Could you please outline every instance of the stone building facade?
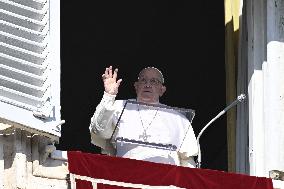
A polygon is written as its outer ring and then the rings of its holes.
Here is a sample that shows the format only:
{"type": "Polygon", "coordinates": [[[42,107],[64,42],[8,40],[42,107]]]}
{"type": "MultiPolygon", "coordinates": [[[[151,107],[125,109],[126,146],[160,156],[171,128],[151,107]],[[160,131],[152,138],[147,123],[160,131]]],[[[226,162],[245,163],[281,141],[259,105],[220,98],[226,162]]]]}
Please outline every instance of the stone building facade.
{"type": "Polygon", "coordinates": [[[55,149],[54,142],[50,138],[29,132],[4,123],[0,123],[0,164],[0,189],[5,189],[67,189],[71,187],[69,183],[69,178],[66,154],[55,149]]]}

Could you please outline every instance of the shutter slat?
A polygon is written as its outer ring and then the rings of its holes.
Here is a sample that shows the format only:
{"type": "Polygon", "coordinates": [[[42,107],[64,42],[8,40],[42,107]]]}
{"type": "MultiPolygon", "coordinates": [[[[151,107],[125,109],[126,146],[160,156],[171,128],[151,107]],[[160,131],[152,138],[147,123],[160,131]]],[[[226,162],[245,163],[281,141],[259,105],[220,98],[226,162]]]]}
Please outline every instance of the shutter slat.
{"type": "Polygon", "coordinates": [[[47,57],[47,52],[43,51],[44,52],[40,54],[25,50],[8,44],[2,43],[0,41],[0,53],[6,54],[10,56],[18,58],[29,62],[41,65],[47,57]]]}
{"type": "Polygon", "coordinates": [[[39,21],[43,20],[44,16],[47,15],[47,8],[39,10],[33,9],[29,7],[21,5],[17,3],[7,0],[0,0],[0,5],[1,9],[23,16],[39,21]]]}
{"type": "Polygon", "coordinates": [[[43,74],[45,71],[47,67],[48,63],[46,60],[42,65],[34,64],[30,62],[24,61],[24,60],[13,57],[10,56],[2,53],[0,53],[0,64],[12,67],[13,68],[34,74],[39,76],[43,74]]]}
{"type": "Polygon", "coordinates": [[[5,102],[26,108],[28,107],[29,110],[36,110],[37,105],[38,106],[42,106],[44,104],[45,100],[42,98],[37,98],[33,96],[22,93],[11,89],[0,86],[0,100],[5,102]],[[12,99],[14,100],[11,100],[12,99]]]}
{"type": "MultiPolygon", "coordinates": [[[[34,85],[32,85],[28,83],[22,82],[18,80],[8,77],[6,77],[2,75],[0,75],[0,86],[4,86],[4,87],[12,89],[23,93],[37,97],[42,97],[45,91],[46,91],[48,87],[49,86],[44,83],[43,82],[42,87],[38,87],[34,85]]],[[[35,80],[34,82],[36,82],[35,80]]]]}
{"type": "Polygon", "coordinates": [[[48,24],[47,19],[41,20],[43,21],[38,21],[30,18],[15,14],[11,12],[0,9],[0,19],[4,21],[12,23],[19,26],[27,28],[33,30],[38,31],[42,31],[48,24]]]}
{"type": "Polygon", "coordinates": [[[10,1],[26,6],[33,8],[37,10],[39,10],[43,9],[43,8],[48,1],[46,0],[10,0],[10,1]]]}
{"type": "Polygon", "coordinates": [[[46,37],[47,33],[46,31],[44,32],[40,32],[32,30],[22,27],[16,25],[11,23],[6,22],[2,20],[0,20],[0,31],[1,31],[12,34],[16,36],[18,36],[32,41],[39,42],[39,43],[43,41],[46,37]]]}
{"type": "Polygon", "coordinates": [[[35,42],[19,37],[12,35],[8,33],[2,32],[0,30],[0,42],[4,42],[7,44],[20,48],[37,53],[42,53],[45,49],[47,44],[45,43],[39,43],[35,42]]]}
{"type": "Polygon", "coordinates": [[[46,75],[39,76],[31,73],[22,71],[8,66],[2,65],[0,63],[0,75],[12,78],[19,81],[33,85],[38,86],[36,87],[41,87],[46,79],[46,75]]]}

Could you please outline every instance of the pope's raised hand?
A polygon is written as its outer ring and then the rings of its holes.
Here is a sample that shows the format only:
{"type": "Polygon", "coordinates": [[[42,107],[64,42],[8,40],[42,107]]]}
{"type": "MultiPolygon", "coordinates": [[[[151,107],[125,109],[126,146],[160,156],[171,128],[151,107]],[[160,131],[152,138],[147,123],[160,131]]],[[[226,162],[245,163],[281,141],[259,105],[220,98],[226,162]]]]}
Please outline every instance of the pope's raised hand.
{"type": "Polygon", "coordinates": [[[113,69],[111,65],[110,67],[106,68],[104,74],[102,76],[103,81],[104,85],[105,92],[112,95],[116,95],[118,93],[118,89],[122,80],[123,79],[117,79],[118,68],[116,68],[113,72],[113,69]]]}

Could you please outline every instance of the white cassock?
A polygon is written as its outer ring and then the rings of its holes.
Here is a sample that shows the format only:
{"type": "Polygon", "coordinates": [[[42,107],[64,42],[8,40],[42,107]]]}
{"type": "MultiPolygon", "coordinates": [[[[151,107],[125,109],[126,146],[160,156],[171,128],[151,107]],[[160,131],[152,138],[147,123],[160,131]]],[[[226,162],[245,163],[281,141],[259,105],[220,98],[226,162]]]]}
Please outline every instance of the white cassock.
{"type": "Polygon", "coordinates": [[[115,149],[111,155],[128,158],[175,165],[179,165],[191,167],[196,167],[192,157],[197,155],[198,151],[197,143],[195,135],[189,120],[182,114],[176,111],[169,109],[165,109],[154,107],[128,103],[125,107],[123,114],[121,114],[125,103],[125,100],[115,100],[115,96],[105,93],[92,118],[91,119],[90,130],[93,144],[99,146],[105,150],[109,150],[111,146],[106,143],[112,143],[112,145],[115,149]],[[174,146],[178,149],[172,150],[150,145],[145,145],[137,143],[123,142],[114,139],[122,138],[134,141],[174,146]],[[118,122],[116,132],[113,133],[115,126],[118,122]],[[113,134],[112,141],[106,139],[110,139],[113,134]],[[119,121],[118,120],[121,115],[122,115],[119,121]]]}

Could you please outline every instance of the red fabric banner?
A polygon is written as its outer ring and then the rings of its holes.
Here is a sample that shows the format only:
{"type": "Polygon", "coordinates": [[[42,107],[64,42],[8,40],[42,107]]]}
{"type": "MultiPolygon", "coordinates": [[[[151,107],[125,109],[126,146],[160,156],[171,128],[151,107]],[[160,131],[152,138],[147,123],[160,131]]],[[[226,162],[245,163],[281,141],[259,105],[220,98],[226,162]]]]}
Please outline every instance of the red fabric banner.
{"type": "MultiPolygon", "coordinates": [[[[113,157],[105,155],[85,153],[78,151],[67,151],[68,161],[68,166],[70,173],[97,179],[135,184],[140,184],[154,186],[174,186],[191,189],[273,189],[272,179],[264,177],[257,177],[241,174],[230,173],[222,171],[213,170],[207,169],[189,168],[178,166],[163,164],[117,157],[113,157]]],[[[92,188],[91,182],[76,179],[76,189],[87,189],[92,188]]],[[[128,188],[124,187],[114,186],[107,184],[98,184],[99,189],[106,189],[128,188]]]]}

